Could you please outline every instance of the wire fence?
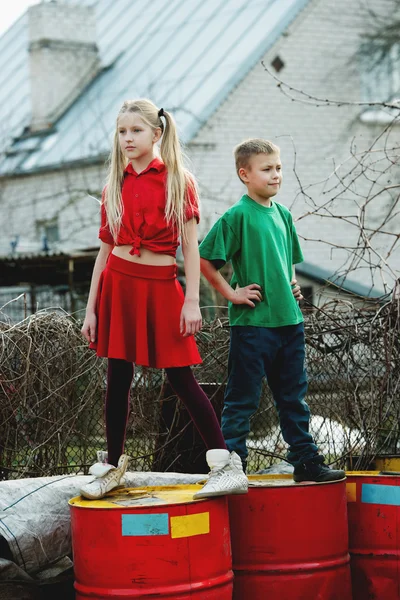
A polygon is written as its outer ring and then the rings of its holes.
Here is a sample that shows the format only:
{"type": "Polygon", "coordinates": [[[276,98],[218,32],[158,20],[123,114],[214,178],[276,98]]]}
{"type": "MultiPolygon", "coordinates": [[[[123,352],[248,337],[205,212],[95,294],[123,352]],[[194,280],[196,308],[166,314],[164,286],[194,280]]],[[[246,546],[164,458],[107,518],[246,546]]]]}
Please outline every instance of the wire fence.
{"type": "MultiPolygon", "coordinates": [[[[86,473],[95,459],[96,450],[106,448],[103,409],[106,381],[106,361],[95,356],[81,336],[79,322],[60,309],[39,311],[16,324],[3,317],[0,323],[0,475],[2,479],[70,473],[86,473]]],[[[400,372],[399,304],[396,300],[385,304],[359,308],[340,301],[332,301],[321,309],[305,313],[307,360],[309,387],[307,400],[312,412],[310,427],[317,443],[329,462],[342,466],[351,458],[354,468],[365,468],[376,454],[396,454],[400,444],[400,407],[399,396],[400,372]]],[[[205,473],[204,446],[185,410],[169,389],[162,371],[137,367],[131,390],[126,450],[131,458],[131,470],[167,470],[205,473]]],[[[220,416],[226,379],[229,344],[229,325],[224,316],[205,324],[197,339],[204,363],[195,369],[196,376],[220,416]]],[[[273,400],[265,383],[262,391],[259,409],[252,419],[249,447],[249,471],[254,472],[286,458],[286,446],[281,436],[273,400]]]]}
{"type": "Polygon", "coordinates": [[[27,284],[19,286],[0,286],[0,319],[6,322],[15,324],[27,318],[29,315],[34,314],[39,310],[50,307],[57,307],[68,313],[78,314],[80,310],[83,315],[86,305],[89,285],[82,286],[83,290],[76,286],[72,291],[68,285],[60,285],[56,286],[27,284]]]}

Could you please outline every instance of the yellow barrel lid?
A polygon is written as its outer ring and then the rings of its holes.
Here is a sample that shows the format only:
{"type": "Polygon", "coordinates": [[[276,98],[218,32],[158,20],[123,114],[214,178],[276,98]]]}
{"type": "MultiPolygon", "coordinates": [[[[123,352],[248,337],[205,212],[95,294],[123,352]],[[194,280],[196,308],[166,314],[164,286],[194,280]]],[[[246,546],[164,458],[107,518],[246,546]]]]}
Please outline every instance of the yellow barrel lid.
{"type": "Polygon", "coordinates": [[[379,476],[393,478],[393,476],[400,475],[397,473],[393,472],[393,474],[389,473],[381,473],[383,472],[376,470],[377,471],[370,470],[372,471],[346,471],[346,475],[349,476],[354,477],[379,476]]]}
{"type": "Polygon", "coordinates": [[[194,500],[193,494],[201,489],[201,485],[174,485],[172,486],[154,486],[138,488],[120,488],[112,491],[105,497],[99,500],[90,500],[80,496],[75,497],[70,500],[69,504],[74,507],[98,509],[107,509],[129,507],[143,507],[200,502],[208,499],[204,499],[194,500]]]}
{"type": "Polygon", "coordinates": [[[323,485],[339,483],[345,481],[344,478],[340,480],[327,482],[306,482],[296,483],[293,479],[292,474],[257,474],[248,476],[249,483],[249,487],[253,488],[276,487],[293,487],[323,485]]]}

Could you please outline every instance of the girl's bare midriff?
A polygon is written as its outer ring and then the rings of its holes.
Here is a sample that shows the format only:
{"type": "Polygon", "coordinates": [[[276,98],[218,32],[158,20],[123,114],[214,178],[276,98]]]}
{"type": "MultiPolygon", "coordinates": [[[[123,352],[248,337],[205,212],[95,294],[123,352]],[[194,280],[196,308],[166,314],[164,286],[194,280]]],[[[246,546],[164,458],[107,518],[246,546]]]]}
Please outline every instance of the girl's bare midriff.
{"type": "Polygon", "coordinates": [[[129,254],[133,247],[129,245],[123,245],[119,246],[115,246],[112,251],[114,255],[125,260],[132,262],[156,266],[167,266],[175,264],[175,258],[166,254],[156,253],[144,248],[140,248],[140,256],[129,254]]]}

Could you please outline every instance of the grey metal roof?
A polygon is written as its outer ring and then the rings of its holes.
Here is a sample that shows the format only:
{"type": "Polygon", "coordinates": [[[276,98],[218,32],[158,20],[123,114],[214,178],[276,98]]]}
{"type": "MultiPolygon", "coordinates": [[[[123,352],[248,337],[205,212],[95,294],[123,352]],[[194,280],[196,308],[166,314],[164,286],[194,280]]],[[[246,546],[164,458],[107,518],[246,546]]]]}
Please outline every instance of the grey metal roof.
{"type": "MultiPolygon", "coordinates": [[[[189,141],[245,75],[266,52],[309,0],[169,0],[96,0],[95,5],[99,51],[104,69],[57,122],[49,134],[16,140],[29,124],[31,108],[29,94],[28,67],[28,25],[26,13],[0,40],[0,63],[5,67],[0,69],[0,131],[7,131],[15,140],[0,164],[0,174],[30,172],[80,160],[93,159],[108,152],[117,112],[125,98],[149,97],[158,105],[172,111],[178,123],[183,141],[189,141]]],[[[84,4],[92,4],[94,0],[86,0],[84,4]]],[[[62,0],[72,4],[73,0],[62,0]]]]}
{"type": "Polygon", "coordinates": [[[342,275],[328,271],[328,270],[307,262],[303,262],[296,265],[296,272],[302,275],[320,283],[330,283],[342,290],[360,297],[367,298],[384,298],[388,296],[384,291],[373,285],[365,285],[349,279],[347,275],[342,275]]]}
{"type": "Polygon", "coordinates": [[[28,63],[28,23],[27,12],[0,38],[0,145],[1,150],[12,141],[13,136],[21,135],[23,129],[28,123],[31,108],[30,97],[28,63]]]}

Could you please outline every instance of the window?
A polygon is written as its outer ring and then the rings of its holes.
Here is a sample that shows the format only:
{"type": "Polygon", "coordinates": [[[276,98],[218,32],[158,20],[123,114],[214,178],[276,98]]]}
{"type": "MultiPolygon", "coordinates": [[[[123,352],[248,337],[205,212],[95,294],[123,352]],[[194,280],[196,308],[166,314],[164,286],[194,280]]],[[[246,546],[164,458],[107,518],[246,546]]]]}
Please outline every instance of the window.
{"type": "Polygon", "coordinates": [[[400,95],[400,43],[395,43],[389,46],[383,41],[374,40],[370,42],[362,44],[359,52],[361,73],[362,97],[362,101],[367,102],[379,101],[383,102],[392,100],[400,95]]]}
{"type": "Polygon", "coordinates": [[[48,220],[40,220],[36,221],[36,230],[37,236],[41,241],[43,245],[42,250],[48,250],[50,246],[56,244],[60,241],[58,221],[58,217],[48,220]]]}
{"type": "Polygon", "coordinates": [[[280,72],[283,68],[284,67],[284,63],[282,59],[281,59],[279,55],[277,55],[273,60],[271,63],[272,67],[274,68],[276,72],[280,72]]]}
{"type": "MultiPolygon", "coordinates": [[[[359,52],[361,75],[361,100],[364,102],[391,102],[397,99],[400,94],[400,43],[393,43],[389,44],[382,39],[369,42],[362,45],[359,52]]],[[[383,124],[391,123],[394,118],[398,116],[398,110],[384,107],[375,106],[364,110],[360,116],[360,120],[365,123],[379,124],[383,124]]]]}

